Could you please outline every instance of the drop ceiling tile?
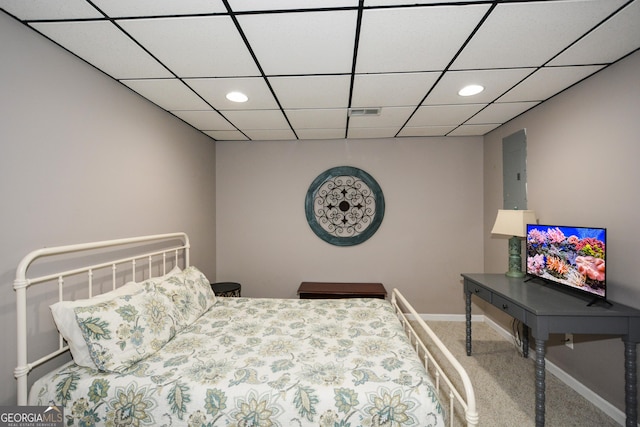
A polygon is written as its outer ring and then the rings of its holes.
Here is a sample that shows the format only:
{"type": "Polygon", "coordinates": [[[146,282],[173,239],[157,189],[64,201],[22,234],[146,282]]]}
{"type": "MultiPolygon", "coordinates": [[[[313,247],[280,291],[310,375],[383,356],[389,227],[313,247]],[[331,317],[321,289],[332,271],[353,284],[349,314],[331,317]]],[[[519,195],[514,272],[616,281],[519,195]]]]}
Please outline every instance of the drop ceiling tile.
{"type": "Polygon", "coordinates": [[[463,125],[450,132],[447,136],[479,136],[484,135],[489,132],[500,126],[500,122],[495,124],[471,125],[463,125]]]}
{"type": "Polygon", "coordinates": [[[488,106],[464,124],[487,124],[504,123],[508,121],[538,104],[538,102],[516,102],[512,103],[495,103],[488,106]]]}
{"type": "MultiPolygon", "coordinates": [[[[405,0],[364,0],[364,7],[381,6],[389,6],[393,5],[398,6],[410,4],[418,4],[422,5],[437,4],[456,3],[460,3],[460,0],[413,0],[409,1],[405,0]]],[[[486,1],[484,0],[467,0],[467,2],[482,1],[486,1]]]]}
{"type": "Polygon", "coordinates": [[[235,128],[217,112],[212,110],[206,111],[171,111],[171,113],[200,130],[235,130],[235,128]]]}
{"type": "Polygon", "coordinates": [[[415,107],[383,107],[380,111],[380,115],[351,116],[349,122],[349,128],[356,128],[373,127],[377,128],[386,127],[394,127],[397,132],[407,120],[415,109],[415,107]]]}
{"type": "Polygon", "coordinates": [[[413,127],[405,127],[399,132],[398,136],[403,137],[435,136],[445,136],[457,126],[449,125],[451,126],[435,126],[413,127]]]}
{"type": "Polygon", "coordinates": [[[547,67],[540,69],[519,84],[497,100],[499,102],[538,101],[545,100],[562,90],[600,70],[604,66],[579,66],[575,67],[547,67]]]}
{"type": "Polygon", "coordinates": [[[254,141],[279,140],[291,140],[296,139],[294,134],[291,130],[281,129],[272,129],[262,130],[257,129],[253,130],[248,130],[244,132],[254,141]]]}
{"type": "Polygon", "coordinates": [[[217,110],[247,110],[270,109],[277,109],[278,106],[263,77],[254,77],[252,78],[226,78],[204,79],[185,79],[185,82],[196,91],[217,110]],[[239,91],[248,96],[248,101],[243,103],[232,102],[226,99],[226,94],[232,91],[239,91]]]}
{"type": "Polygon", "coordinates": [[[134,1],[128,0],[93,0],[94,4],[110,17],[138,17],[161,16],[173,16],[189,14],[226,13],[227,11],[221,0],[182,0],[178,1],[172,0],[138,0],[134,1]]]}
{"type": "Polygon", "coordinates": [[[393,138],[396,134],[399,128],[350,128],[348,132],[348,138],[393,138]]]}
{"type": "Polygon", "coordinates": [[[266,130],[270,129],[279,130],[285,130],[290,128],[283,114],[280,110],[252,110],[248,111],[242,110],[237,110],[233,111],[225,111],[224,114],[232,123],[244,132],[251,130],[266,130]]]}
{"type": "Polygon", "coordinates": [[[121,82],[152,102],[166,110],[199,110],[209,109],[210,107],[181,81],[177,79],[146,79],[142,80],[122,80],[121,82]]]}
{"type": "Polygon", "coordinates": [[[426,99],[423,105],[486,103],[491,102],[497,98],[531,73],[536,70],[532,68],[522,68],[520,69],[480,70],[468,71],[451,71],[446,73],[426,99]],[[458,91],[468,84],[478,84],[483,86],[485,90],[477,95],[465,97],[458,95],[458,91]]]}
{"type": "Polygon", "coordinates": [[[275,77],[270,77],[269,81],[280,103],[284,109],[327,108],[347,108],[349,99],[350,76],[344,75],[332,75],[327,76],[275,77]]]}
{"type": "Polygon", "coordinates": [[[247,137],[239,131],[205,131],[204,133],[213,138],[219,141],[248,141],[247,137]]]}
{"type": "Polygon", "coordinates": [[[486,106],[486,104],[468,104],[464,105],[451,105],[429,106],[421,106],[406,125],[410,127],[418,127],[458,125],[464,122],[486,106]]]}
{"type": "Polygon", "coordinates": [[[607,63],[612,62],[640,47],[640,1],[636,1],[604,23],[550,62],[549,65],[565,65],[607,63]]]}
{"type": "Polygon", "coordinates": [[[238,20],[262,68],[267,75],[281,75],[347,73],[351,72],[357,15],[356,11],[348,10],[346,11],[299,12],[268,14],[252,14],[238,16],[238,20]]]}
{"type": "Polygon", "coordinates": [[[519,67],[528,67],[541,65],[548,61],[578,37],[581,36],[621,5],[626,0],[608,0],[602,1],[576,0],[574,1],[532,2],[520,3],[499,3],[453,64],[452,69],[473,69],[519,67]]]}
{"type": "Polygon", "coordinates": [[[296,129],[296,133],[300,139],[309,140],[336,139],[344,139],[346,132],[344,128],[338,129],[324,128],[319,129],[296,129]]]}
{"type": "Polygon", "coordinates": [[[317,129],[323,128],[334,129],[341,129],[343,134],[346,126],[347,116],[347,109],[299,109],[295,110],[284,110],[292,126],[297,131],[305,129],[317,129]]]}
{"type": "Polygon", "coordinates": [[[77,21],[75,22],[62,22],[34,23],[30,25],[59,44],[116,79],[129,78],[153,78],[170,77],[171,75],[165,68],[111,23],[107,21],[77,21]]]}
{"type": "Polygon", "coordinates": [[[382,74],[360,74],[355,76],[354,86],[351,106],[357,108],[392,106],[407,106],[419,104],[424,97],[436,81],[440,73],[433,72],[431,73],[404,73],[382,74]]]}
{"type": "Polygon", "coordinates": [[[67,0],[63,1],[41,0],[0,0],[0,6],[9,13],[22,20],[66,19],[102,18],[101,14],[85,0],[67,0]]]}
{"type": "Polygon", "coordinates": [[[468,5],[466,6],[438,6],[430,7],[379,9],[365,10],[363,14],[356,69],[356,73],[393,72],[413,71],[415,72],[443,70],[448,64],[488,9],[489,5],[468,5]]]}
{"type": "Polygon", "coordinates": [[[125,30],[141,43],[159,60],[180,77],[195,77],[256,76],[260,75],[257,67],[229,16],[209,16],[207,17],[165,18],[130,20],[121,20],[117,21],[125,30]]]}
{"type": "Polygon", "coordinates": [[[299,0],[229,0],[232,11],[256,11],[301,9],[320,8],[349,7],[358,7],[358,0],[306,0],[302,2],[299,0]]]}

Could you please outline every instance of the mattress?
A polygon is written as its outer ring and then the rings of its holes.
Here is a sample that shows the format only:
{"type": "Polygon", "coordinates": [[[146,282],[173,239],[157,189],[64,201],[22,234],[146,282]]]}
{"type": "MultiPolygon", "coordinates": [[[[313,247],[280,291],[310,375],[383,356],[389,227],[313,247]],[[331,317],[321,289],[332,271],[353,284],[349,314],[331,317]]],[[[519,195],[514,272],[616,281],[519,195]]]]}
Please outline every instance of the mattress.
{"type": "Polygon", "coordinates": [[[283,426],[302,425],[343,426],[376,426],[381,425],[444,426],[446,417],[431,380],[412,348],[388,301],[377,299],[300,300],[293,299],[217,298],[217,302],[200,317],[180,332],[157,352],[139,361],[124,372],[108,373],[70,363],[38,379],[30,389],[29,405],[47,405],[52,402],[63,407],[67,425],[137,425],[283,426]]]}

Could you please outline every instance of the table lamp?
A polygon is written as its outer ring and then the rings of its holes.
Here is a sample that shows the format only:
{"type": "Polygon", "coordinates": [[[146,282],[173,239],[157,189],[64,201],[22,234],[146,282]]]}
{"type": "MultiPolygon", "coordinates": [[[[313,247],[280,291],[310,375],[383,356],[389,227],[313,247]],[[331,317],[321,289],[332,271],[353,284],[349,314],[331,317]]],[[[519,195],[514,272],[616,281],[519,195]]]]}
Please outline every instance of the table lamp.
{"type": "Polygon", "coordinates": [[[536,218],[533,210],[505,210],[499,209],[495,223],[491,232],[493,234],[512,236],[509,240],[509,269],[505,274],[509,277],[513,277],[520,278],[526,276],[522,270],[521,245],[521,238],[526,236],[526,228],[527,224],[536,224],[536,218]]]}

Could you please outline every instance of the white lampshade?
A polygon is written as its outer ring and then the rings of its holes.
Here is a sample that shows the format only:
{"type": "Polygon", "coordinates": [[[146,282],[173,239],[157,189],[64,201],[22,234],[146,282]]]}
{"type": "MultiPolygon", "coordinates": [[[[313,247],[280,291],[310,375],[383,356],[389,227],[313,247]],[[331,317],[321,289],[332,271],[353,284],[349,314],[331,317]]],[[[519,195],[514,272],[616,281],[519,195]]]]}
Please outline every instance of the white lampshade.
{"type": "Polygon", "coordinates": [[[536,218],[534,210],[501,210],[498,211],[495,223],[491,232],[493,234],[523,237],[526,236],[526,224],[536,224],[536,218]]]}

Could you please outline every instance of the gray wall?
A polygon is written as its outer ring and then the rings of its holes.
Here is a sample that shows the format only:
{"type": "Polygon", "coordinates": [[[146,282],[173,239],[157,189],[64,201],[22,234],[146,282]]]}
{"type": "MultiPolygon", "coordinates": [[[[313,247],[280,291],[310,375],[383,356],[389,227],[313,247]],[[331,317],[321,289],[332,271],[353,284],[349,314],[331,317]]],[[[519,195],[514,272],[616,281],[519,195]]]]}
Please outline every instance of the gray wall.
{"type": "MultiPolygon", "coordinates": [[[[215,275],[215,142],[141,98],[131,91],[0,12],[0,94],[0,199],[2,203],[0,219],[0,314],[2,353],[0,362],[0,405],[15,404],[15,297],[12,285],[17,263],[28,252],[41,247],[183,230],[190,234],[193,248],[192,263],[199,266],[212,279],[215,275]]],[[[41,311],[48,312],[47,306],[43,305],[41,311]]]]}
{"type": "Polygon", "coordinates": [[[220,142],[216,143],[217,199],[217,242],[218,280],[240,281],[245,296],[294,298],[301,281],[380,282],[390,291],[397,286],[420,313],[464,314],[464,305],[460,272],[482,270],[482,137],[461,137],[456,138],[420,138],[318,141],[277,141],[252,143],[220,142]],[[382,225],[370,239],[356,246],[342,247],[330,245],[315,235],[307,223],[304,208],[305,195],[312,181],[325,170],[337,166],[354,166],[365,170],[378,182],[385,196],[386,209],[382,225]]]}
{"type": "MultiPolygon", "coordinates": [[[[524,128],[527,134],[528,208],[535,210],[540,223],[602,227],[607,227],[607,278],[609,299],[640,308],[640,284],[638,280],[636,255],[640,242],[638,215],[640,208],[640,175],[639,160],[640,110],[640,51],[575,86],[551,100],[485,136],[484,152],[484,247],[486,272],[502,272],[507,270],[507,241],[489,234],[497,211],[502,205],[502,138],[524,128]]],[[[548,359],[620,409],[624,408],[623,346],[621,340],[590,336],[575,336],[575,350],[564,347],[557,336],[552,338],[548,350],[548,359]]],[[[507,326],[509,321],[493,309],[488,313],[507,326]]]]}

